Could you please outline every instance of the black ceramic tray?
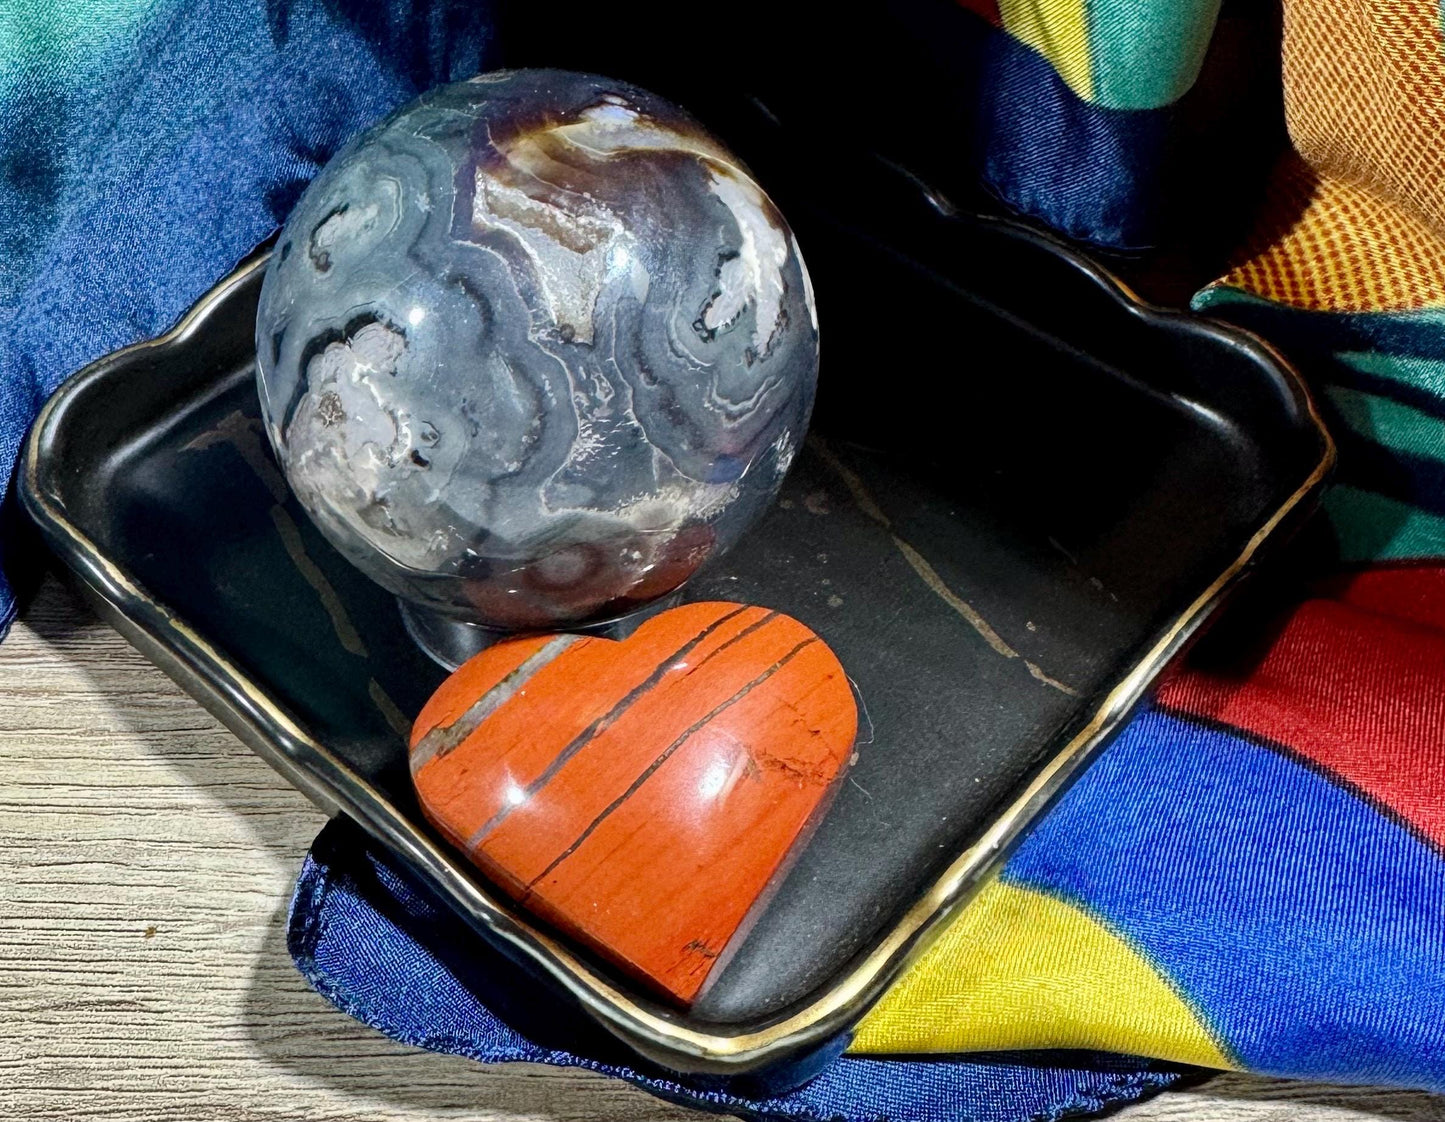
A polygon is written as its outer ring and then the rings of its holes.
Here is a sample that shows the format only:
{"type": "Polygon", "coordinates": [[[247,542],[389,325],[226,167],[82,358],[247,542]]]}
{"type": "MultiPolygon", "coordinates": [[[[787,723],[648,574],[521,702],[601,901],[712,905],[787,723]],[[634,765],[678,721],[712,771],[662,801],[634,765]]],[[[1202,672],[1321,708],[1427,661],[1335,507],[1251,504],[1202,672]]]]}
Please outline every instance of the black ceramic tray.
{"type": "Polygon", "coordinates": [[[1011,224],[953,216],[909,181],[880,168],[852,178],[864,196],[782,199],[812,268],[822,324],[823,375],[813,433],[774,509],[733,552],[685,588],[687,598],[752,601],[793,614],[828,640],[855,682],[865,715],[857,761],[806,849],[705,997],[686,1014],[663,1005],[519,911],[428,828],[411,795],[403,743],[408,723],[443,675],[407,639],[394,602],[326,545],[288,494],[261,430],[253,381],[252,322],[263,260],[240,267],[166,336],[101,360],[72,378],[44,410],[27,447],[21,491],[25,506],[117,627],[319,805],[351,816],[448,900],[476,929],[643,1053],[678,1070],[741,1071],[798,1054],[854,1023],[1115,728],[1269,540],[1309,511],[1333,457],[1330,443],[1296,377],[1257,341],[1197,317],[1147,309],[1071,249],[1011,224]]]}

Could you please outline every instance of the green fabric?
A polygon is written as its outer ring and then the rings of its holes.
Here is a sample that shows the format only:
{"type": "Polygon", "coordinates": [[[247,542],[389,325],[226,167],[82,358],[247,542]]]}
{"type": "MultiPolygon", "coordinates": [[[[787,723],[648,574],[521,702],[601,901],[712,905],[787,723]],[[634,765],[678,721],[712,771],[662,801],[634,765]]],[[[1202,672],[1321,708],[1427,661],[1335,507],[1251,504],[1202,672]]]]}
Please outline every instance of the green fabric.
{"type": "Polygon", "coordinates": [[[1346,485],[1336,484],[1324,497],[1323,506],[1336,535],[1341,561],[1348,563],[1377,562],[1445,556],[1445,519],[1428,513],[1410,504],[1346,485]]]}
{"type": "Polygon", "coordinates": [[[1089,0],[1088,19],[1094,102],[1108,108],[1137,110],[1158,108],[1176,101],[1192,87],[1202,68],[1220,6],[1220,0],[1089,0]]]}
{"type": "Polygon", "coordinates": [[[1445,399],[1445,361],[1404,354],[1398,354],[1381,351],[1342,351],[1337,356],[1338,360],[1347,366],[1362,373],[1426,391],[1445,399]]]}
{"type": "Polygon", "coordinates": [[[158,6],[158,0],[8,0],[0,6],[0,97],[6,96],[20,79],[35,72],[42,72],[52,85],[64,84],[65,71],[95,59],[102,50],[112,51],[136,34],[144,19],[158,6]]]}
{"type": "Polygon", "coordinates": [[[1322,502],[1345,562],[1391,561],[1445,556],[1445,522],[1433,482],[1445,460],[1445,420],[1439,402],[1445,401],[1444,312],[1436,308],[1384,313],[1334,313],[1285,307],[1222,284],[1198,292],[1192,305],[1268,337],[1303,372],[1342,446],[1337,481],[1322,502]]]}
{"type": "Polygon", "coordinates": [[[1358,435],[1389,448],[1392,452],[1411,454],[1445,462],[1445,422],[1427,413],[1380,395],[1338,386],[1328,386],[1325,391],[1338,416],[1358,435]]]}

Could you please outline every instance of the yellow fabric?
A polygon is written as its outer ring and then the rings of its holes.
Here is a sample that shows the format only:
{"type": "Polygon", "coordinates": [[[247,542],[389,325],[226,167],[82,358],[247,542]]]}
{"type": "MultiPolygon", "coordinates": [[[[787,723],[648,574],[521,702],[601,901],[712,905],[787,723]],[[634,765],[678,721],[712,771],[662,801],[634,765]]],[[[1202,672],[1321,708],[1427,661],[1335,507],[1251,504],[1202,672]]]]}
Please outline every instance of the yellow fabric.
{"type": "Polygon", "coordinates": [[[1075,94],[1086,100],[1093,100],[1094,86],[1088,31],[1088,14],[1085,0],[999,0],[1000,19],[1005,30],[1044,56],[1075,94]]]}
{"type": "Polygon", "coordinates": [[[1186,1004],[1138,952],[1082,910],[1041,892],[992,881],[862,1022],[851,1048],[852,1053],[941,1053],[1026,1049],[1088,1049],[1147,1056],[1216,1068],[1237,1067],[1186,1004]]]}

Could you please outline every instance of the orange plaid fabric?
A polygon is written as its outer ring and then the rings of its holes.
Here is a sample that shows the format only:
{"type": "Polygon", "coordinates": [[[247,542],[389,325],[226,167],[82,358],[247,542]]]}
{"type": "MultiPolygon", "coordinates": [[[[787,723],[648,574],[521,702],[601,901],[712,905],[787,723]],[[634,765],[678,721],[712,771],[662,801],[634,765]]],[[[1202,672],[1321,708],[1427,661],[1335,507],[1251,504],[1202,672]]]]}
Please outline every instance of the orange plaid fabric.
{"type": "Polygon", "coordinates": [[[1323,178],[1293,153],[1277,167],[1260,222],[1233,269],[1217,283],[1298,308],[1346,312],[1414,309],[1445,305],[1445,239],[1412,211],[1341,179],[1323,178]]]}
{"type": "Polygon", "coordinates": [[[1402,311],[1445,305],[1445,51],[1440,8],[1433,0],[1291,0],[1285,4],[1284,63],[1286,117],[1294,149],[1277,170],[1258,226],[1231,271],[1217,283],[1295,307],[1342,312],[1402,311]]]}
{"type": "Polygon", "coordinates": [[[1287,121],[1295,149],[1322,177],[1359,184],[1445,234],[1445,48],[1438,0],[1291,0],[1285,5],[1284,70],[1287,121]]]}

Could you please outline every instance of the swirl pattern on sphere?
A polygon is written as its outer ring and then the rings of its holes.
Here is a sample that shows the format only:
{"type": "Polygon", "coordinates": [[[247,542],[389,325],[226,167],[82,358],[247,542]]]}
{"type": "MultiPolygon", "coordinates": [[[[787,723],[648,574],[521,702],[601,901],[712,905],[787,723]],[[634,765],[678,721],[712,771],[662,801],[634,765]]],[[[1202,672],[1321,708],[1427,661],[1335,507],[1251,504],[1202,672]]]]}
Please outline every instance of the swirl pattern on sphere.
{"type": "Polygon", "coordinates": [[[268,269],[257,324],[258,376],[269,433],[292,487],[323,531],[355,563],[394,592],[433,609],[507,628],[559,625],[616,614],[676,588],[707,558],[730,544],[770,502],[808,425],[817,370],[818,327],[806,271],[787,223],[739,161],[683,112],[648,92],[604,79],[556,71],[494,72],[430,92],[346,146],[308,189],[288,221],[268,269]]]}

